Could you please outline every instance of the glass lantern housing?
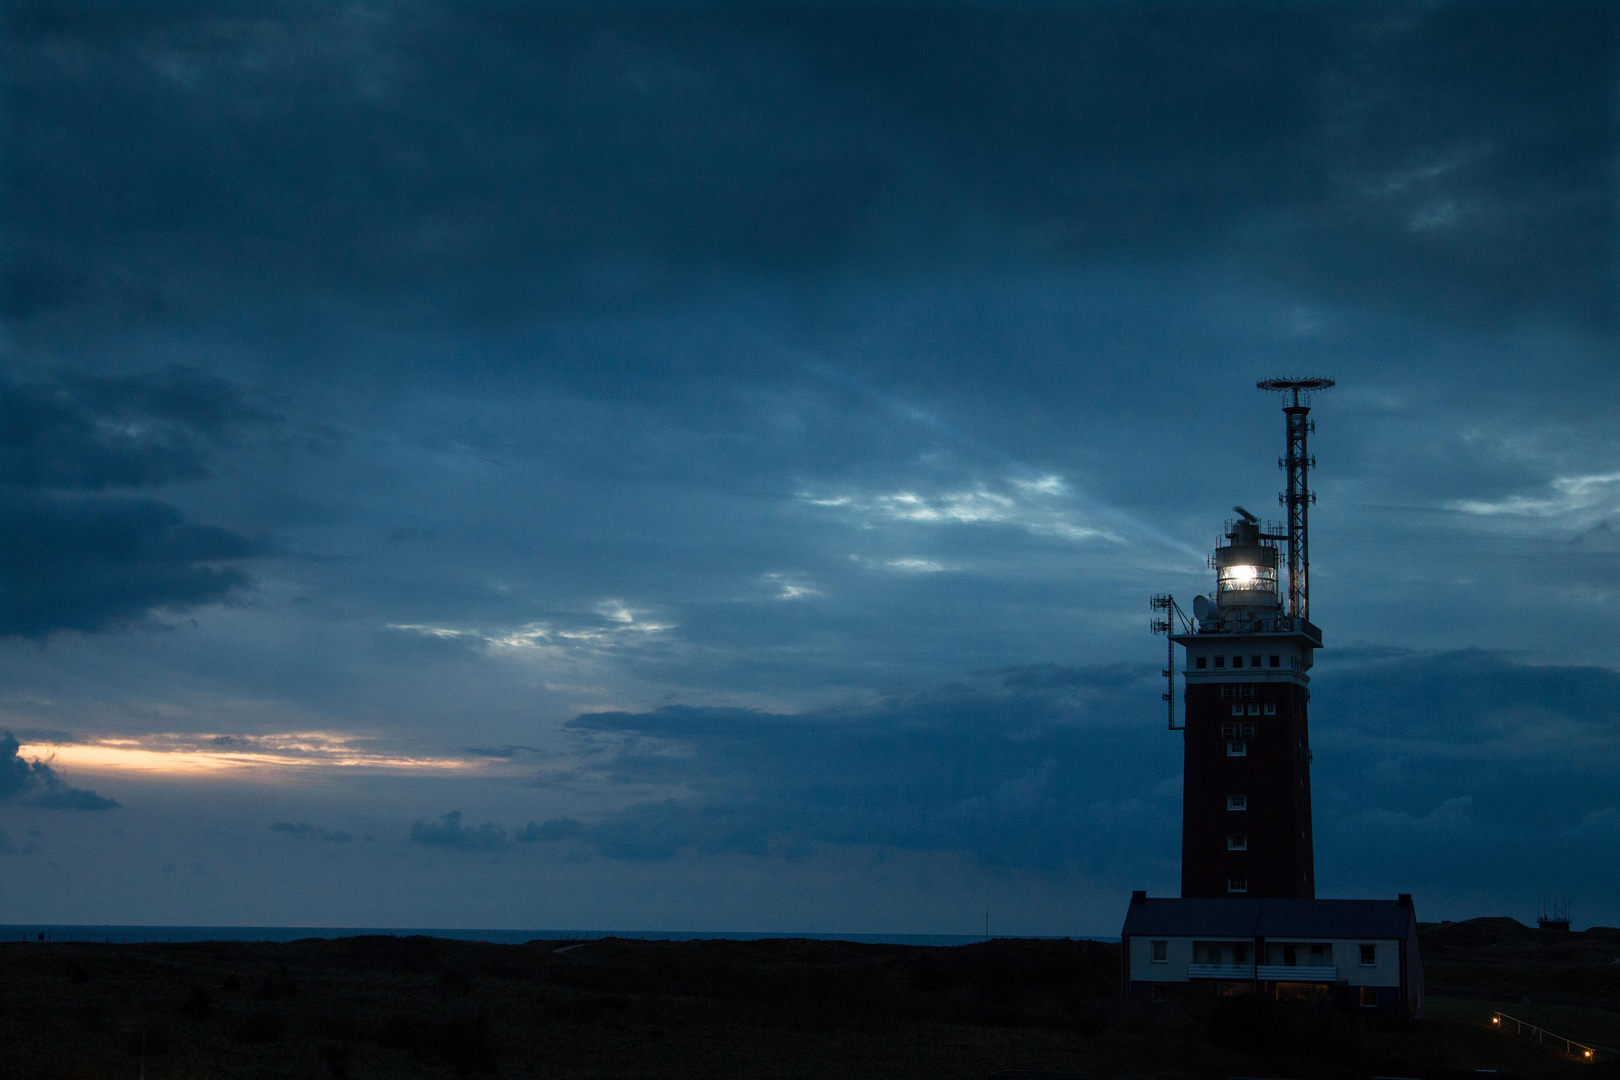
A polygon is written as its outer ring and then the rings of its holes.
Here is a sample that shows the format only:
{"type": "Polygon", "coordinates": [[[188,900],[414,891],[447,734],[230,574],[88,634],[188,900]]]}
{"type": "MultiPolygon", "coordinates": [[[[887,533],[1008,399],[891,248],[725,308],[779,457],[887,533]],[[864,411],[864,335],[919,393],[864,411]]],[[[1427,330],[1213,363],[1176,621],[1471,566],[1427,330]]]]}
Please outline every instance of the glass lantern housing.
{"type": "Polygon", "coordinates": [[[1221,609],[1244,608],[1276,609],[1280,602],[1278,592],[1278,552],[1274,542],[1263,536],[1258,522],[1246,518],[1229,524],[1226,535],[1227,543],[1216,549],[1212,561],[1217,572],[1217,603],[1221,609]]]}

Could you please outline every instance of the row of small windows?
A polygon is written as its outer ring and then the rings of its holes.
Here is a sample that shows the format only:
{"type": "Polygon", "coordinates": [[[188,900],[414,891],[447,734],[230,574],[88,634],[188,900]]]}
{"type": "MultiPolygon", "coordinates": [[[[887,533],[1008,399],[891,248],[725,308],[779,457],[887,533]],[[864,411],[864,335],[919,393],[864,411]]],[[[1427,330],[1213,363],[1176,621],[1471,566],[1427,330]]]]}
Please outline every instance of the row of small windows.
{"type": "MultiPolygon", "coordinates": [[[[1236,942],[1192,941],[1192,963],[1249,963],[1249,946],[1236,942]]],[[[1273,957],[1288,967],[1333,967],[1333,946],[1322,945],[1300,946],[1296,944],[1282,944],[1280,957],[1273,957]],[[1301,952],[1307,949],[1308,953],[1301,958],[1301,952]]],[[[1379,966],[1379,947],[1373,946],[1361,946],[1361,967],[1370,968],[1379,966]]],[[[1170,963],[1170,941],[1154,941],[1153,946],[1153,963],[1170,963]]],[[[1272,944],[1272,951],[1277,953],[1278,945],[1272,944]]]]}
{"type": "MultiPolygon", "coordinates": [[[[1270,948],[1273,960],[1280,961],[1282,966],[1331,966],[1332,946],[1327,944],[1300,945],[1287,943],[1280,945],[1273,943],[1270,948]]],[[[1194,963],[1243,964],[1248,962],[1249,946],[1242,943],[1194,942],[1194,963]]],[[[1365,967],[1372,967],[1377,965],[1377,944],[1359,944],[1359,965],[1365,967]]],[[[1152,963],[1168,963],[1168,941],[1151,941],[1152,963]]],[[[1243,882],[1243,888],[1230,891],[1246,891],[1246,879],[1233,878],[1232,882],[1243,882]]]]}
{"type": "Polygon", "coordinates": [[[1276,715],[1277,709],[1276,703],[1269,702],[1265,703],[1234,703],[1231,707],[1231,716],[1255,716],[1264,715],[1269,716],[1276,715]]]}
{"type": "MultiPolygon", "coordinates": [[[[1274,668],[1281,668],[1281,655],[1272,655],[1263,658],[1259,655],[1252,655],[1247,658],[1249,668],[1260,668],[1265,665],[1274,668]],[[1266,665],[1262,664],[1263,659],[1268,661],[1266,665]]],[[[1241,655],[1234,655],[1229,658],[1233,669],[1242,669],[1245,665],[1245,657],[1241,655]]],[[[1223,668],[1227,667],[1228,656],[1218,655],[1213,657],[1215,668],[1223,668]]],[[[1194,659],[1196,669],[1207,669],[1209,657],[1199,656],[1194,659]]]]}

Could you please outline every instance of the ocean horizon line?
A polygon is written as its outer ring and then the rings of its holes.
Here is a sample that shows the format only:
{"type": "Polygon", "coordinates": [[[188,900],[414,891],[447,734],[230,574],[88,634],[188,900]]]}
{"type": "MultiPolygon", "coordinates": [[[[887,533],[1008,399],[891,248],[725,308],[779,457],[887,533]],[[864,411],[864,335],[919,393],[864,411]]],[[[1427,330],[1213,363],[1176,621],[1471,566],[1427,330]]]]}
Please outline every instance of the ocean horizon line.
{"type": "Polygon", "coordinates": [[[137,944],[146,943],[275,942],[369,936],[422,937],[517,945],[532,941],[587,941],[611,938],[653,941],[685,941],[708,940],[750,941],[784,939],[843,941],[855,943],[950,947],[997,939],[1119,941],[1117,937],[1074,935],[875,933],[727,931],[583,930],[503,928],[373,927],[68,924],[0,924],[0,942],[67,942],[137,944]]]}

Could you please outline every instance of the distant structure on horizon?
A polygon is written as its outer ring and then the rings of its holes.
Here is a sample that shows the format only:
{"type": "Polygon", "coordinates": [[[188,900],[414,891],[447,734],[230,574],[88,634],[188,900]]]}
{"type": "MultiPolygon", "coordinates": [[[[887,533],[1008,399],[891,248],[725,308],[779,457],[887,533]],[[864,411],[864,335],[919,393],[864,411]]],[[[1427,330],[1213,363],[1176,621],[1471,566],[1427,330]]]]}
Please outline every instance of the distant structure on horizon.
{"type": "Polygon", "coordinates": [[[1425,986],[1411,895],[1391,901],[1315,899],[1308,713],[1310,672],[1324,636],[1309,618],[1309,472],[1315,463],[1308,451],[1310,394],[1335,386],[1333,379],[1311,377],[1261,381],[1258,389],[1286,394],[1287,449],[1279,464],[1286,474],[1285,523],[1268,523],[1239,506],[1209,561],[1217,576],[1214,593],[1194,597],[1190,618],[1168,593],[1152,597],[1153,630],[1166,636],[1167,723],[1185,738],[1180,899],[1154,899],[1136,891],[1121,934],[1126,993],[1161,998],[1172,992],[1263,993],[1278,999],[1307,999],[1334,994],[1347,1006],[1422,1015],[1425,986]],[[1175,723],[1176,644],[1185,648],[1183,721],[1175,723]],[[1279,544],[1286,544],[1286,594],[1280,588],[1279,544]]]}
{"type": "Polygon", "coordinates": [[[1567,932],[1571,929],[1570,899],[1566,896],[1553,900],[1549,910],[1545,900],[1538,901],[1538,925],[1539,929],[1567,932]]]}

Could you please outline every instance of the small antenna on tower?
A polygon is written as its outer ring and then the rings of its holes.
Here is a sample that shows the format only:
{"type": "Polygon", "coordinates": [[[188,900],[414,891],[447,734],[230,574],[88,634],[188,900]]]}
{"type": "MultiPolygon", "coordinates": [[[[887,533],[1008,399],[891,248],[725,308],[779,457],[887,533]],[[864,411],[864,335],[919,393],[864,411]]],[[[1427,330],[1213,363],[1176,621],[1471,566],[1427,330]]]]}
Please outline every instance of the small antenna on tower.
{"type": "Polygon", "coordinates": [[[1290,618],[1309,620],[1308,506],[1315,502],[1315,494],[1308,489],[1308,471],[1316,462],[1307,452],[1307,436],[1314,431],[1314,423],[1308,419],[1310,395],[1314,391],[1330,389],[1336,385],[1334,379],[1318,377],[1266,379],[1255,384],[1262,391],[1292,393],[1292,403],[1284,406],[1287,423],[1287,454],[1277,462],[1286,473],[1288,488],[1279,497],[1279,502],[1286,508],[1289,574],[1288,614],[1290,618]]]}
{"type": "Polygon", "coordinates": [[[1191,632],[1191,624],[1171,594],[1155,594],[1151,599],[1151,608],[1156,613],[1163,611],[1164,618],[1155,617],[1151,623],[1152,633],[1163,634],[1167,637],[1167,655],[1166,666],[1160,674],[1167,680],[1167,689],[1161,697],[1167,704],[1167,720],[1169,730],[1184,730],[1185,724],[1179,727],[1175,724],[1174,681],[1174,654],[1175,618],[1179,618],[1185,631],[1191,632]]]}

